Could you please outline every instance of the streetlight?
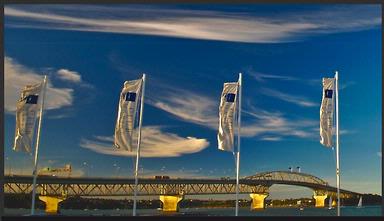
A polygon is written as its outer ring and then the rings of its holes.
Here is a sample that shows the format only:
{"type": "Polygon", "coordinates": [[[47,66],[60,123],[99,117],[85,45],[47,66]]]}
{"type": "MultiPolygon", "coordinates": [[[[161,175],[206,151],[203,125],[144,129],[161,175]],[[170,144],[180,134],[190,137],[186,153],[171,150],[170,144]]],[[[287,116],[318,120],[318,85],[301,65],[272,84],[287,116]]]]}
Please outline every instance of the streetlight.
{"type": "Polygon", "coordinates": [[[9,157],[6,157],[6,160],[8,163],[7,162],[8,166],[8,175],[11,175],[11,161],[9,161],[9,157]]]}
{"type": "Polygon", "coordinates": [[[83,166],[86,167],[85,170],[85,176],[89,175],[88,174],[88,170],[87,172],[88,167],[87,166],[87,162],[83,162],[83,166]]]}
{"type": "Polygon", "coordinates": [[[89,177],[90,176],[90,172],[93,171],[93,165],[89,165],[88,169],[89,167],[90,169],[88,172],[89,177]]]}
{"type": "Polygon", "coordinates": [[[120,167],[117,167],[117,175],[116,175],[118,179],[119,175],[120,167]]]}
{"type": "Polygon", "coordinates": [[[113,166],[115,169],[116,176],[118,179],[118,174],[120,167],[115,163],[114,162],[113,166]]]}

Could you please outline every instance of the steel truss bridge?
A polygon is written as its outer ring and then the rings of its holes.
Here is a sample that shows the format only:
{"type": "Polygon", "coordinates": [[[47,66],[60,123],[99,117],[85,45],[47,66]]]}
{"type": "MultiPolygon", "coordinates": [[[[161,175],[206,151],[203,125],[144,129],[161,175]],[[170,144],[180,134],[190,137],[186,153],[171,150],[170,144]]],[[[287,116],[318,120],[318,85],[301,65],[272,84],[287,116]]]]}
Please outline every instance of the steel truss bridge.
{"type": "MultiPolygon", "coordinates": [[[[133,195],[134,191],[134,178],[123,179],[111,178],[87,178],[65,177],[38,177],[37,182],[37,191],[40,195],[61,196],[126,196],[133,195]]],[[[139,180],[138,189],[138,195],[144,196],[157,195],[190,195],[213,194],[235,194],[236,180],[232,179],[186,179],[182,178],[170,179],[162,179],[144,178],[139,180]]],[[[336,196],[337,189],[318,177],[309,174],[285,171],[273,171],[271,172],[265,172],[250,176],[240,179],[240,193],[255,193],[268,194],[270,187],[275,184],[280,184],[300,186],[313,189],[316,195],[326,195],[336,196]]],[[[21,193],[28,194],[32,192],[32,176],[4,176],[4,193],[21,193]]],[[[354,197],[362,194],[342,189],[340,191],[342,198],[354,197]]]]}

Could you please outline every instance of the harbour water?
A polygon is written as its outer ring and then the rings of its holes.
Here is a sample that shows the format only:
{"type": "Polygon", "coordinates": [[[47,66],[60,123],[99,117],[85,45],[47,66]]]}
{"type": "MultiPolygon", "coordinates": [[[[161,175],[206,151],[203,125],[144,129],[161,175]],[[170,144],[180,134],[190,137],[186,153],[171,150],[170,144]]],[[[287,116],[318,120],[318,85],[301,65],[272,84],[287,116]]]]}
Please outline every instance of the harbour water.
{"type": "MultiPolygon", "coordinates": [[[[248,208],[239,208],[239,216],[336,216],[336,209],[320,208],[304,208],[304,210],[300,210],[299,208],[267,208],[263,210],[252,211],[248,208]]],[[[165,215],[180,216],[234,216],[234,208],[181,208],[178,213],[163,214],[160,210],[152,209],[139,209],[137,212],[138,216],[161,216],[165,215]]],[[[110,210],[81,210],[61,209],[61,215],[68,216],[132,216],[132,210],[124,210],[120,209],[110,210]]],[[[355,205],[350,207],[342,207],[341,212],[342,216],[381,216],[382,206],[365,206],[357,209],[355,205]]],[[[6,216],[18,216],[29,215],[30,211],[29,209],[15,209],[5,208],[4,212],[6,216]]],[[[37,210],[36,213],[43,215],[45,211],[41,210],[37,210]]]]}

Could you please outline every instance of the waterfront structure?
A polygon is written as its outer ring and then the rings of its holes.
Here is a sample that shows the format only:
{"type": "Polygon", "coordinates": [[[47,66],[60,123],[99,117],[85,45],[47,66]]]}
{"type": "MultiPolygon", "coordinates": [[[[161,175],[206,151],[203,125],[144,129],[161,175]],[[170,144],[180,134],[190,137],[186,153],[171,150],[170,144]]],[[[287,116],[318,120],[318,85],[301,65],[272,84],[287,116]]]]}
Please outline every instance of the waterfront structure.
{"type": "MultiPolygon", "coordinates": [[[[57,212],[60,201],[72,196],[134,196],[135,179],[131,178],[126,179],[104,178],[86,178],[44,177],[39,177],[37,187],[40,199],[46,202],[46,211],[52,213],[56,211],[51,209],[55,204],[57,212]]],[[[177,178],[163,179],[143,178],[139,180],[138,189],[138,196],[159,196],[163,204],[163,211],[171,211],[176,212],[178,209],[178,203],[187,195],[222,194],[234,194],[236,191],[236,179],[181,179],[177,178]]],[[[325,207],[324,201],[328,197],[336,198],[337,188],[329,185],[327,182],[313,175],[303,173],[283,171],[273,171],[271,172],[265,172],[243,178],[239,180],[239,193],[245,194],[246,192],[252,198],[251,209],[263,209],[265,206],[265,199],[269,194],[269,187],[275,184],[282,184],[299,186],[311,188],[314,191],[315,207],[325,207]]],[[[31,178],[28,176],[5,176],[4,185],[4,193],[19,193],[30,194],[32,187],[31,178]]],[[[361,193],[340,189],[340,198],[348,198],[362,195],[361,193]]]]}

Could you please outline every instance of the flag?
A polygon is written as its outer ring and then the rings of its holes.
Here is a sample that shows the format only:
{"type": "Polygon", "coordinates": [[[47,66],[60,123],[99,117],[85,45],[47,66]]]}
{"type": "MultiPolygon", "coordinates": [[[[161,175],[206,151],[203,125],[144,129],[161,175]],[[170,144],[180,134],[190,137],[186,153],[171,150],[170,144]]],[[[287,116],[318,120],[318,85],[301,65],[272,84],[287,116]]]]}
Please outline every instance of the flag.
{"type": "Polygon", "coordinates": [[[218,149],[225,151],[233,151],[234,138],[233,125],[234,118],[234,114],[236,110],[236,106],[238,86],[239,86],[238,82],[233,82],[229,83],[224,83],[224,87],[221,96],[219,111],[219,130],[217,138],[218,138],[218,149]]]}
{"type": "Polygon", "coordinates": [[[30,153],[32,149],[32,144],[34,133],[35,124],[37,116],[37,112],[39,111],[38,102],[39,104],[39,97],[41,93],[42,89],[43,83],[38,84],[25,86],[21,93],[21,96],[16,106],[16,117],[15,138],[14,143],[13,150],[18,151],[28,152],[30,153]]]}
{"type": "Polygon", "coordinates": [[[320,143],[327,147],[332,147],[333,145],[332,137],[333,133],[332,134],[333,124],[334,107],[335,85],[335,78],[323,78],[323,93],[322,102],[320,110],[320,143]]]}
{"type": "Polygon", "coordinates": [[[118,112],[118,116],[115,129],[114,142],[115,147],[119,149],[124,149],[132,152],[132,139],[136,115],[139,104],[142,85],[143,79],[138,80],[126,81],[120,95],[119,107],[118,112]]]}

